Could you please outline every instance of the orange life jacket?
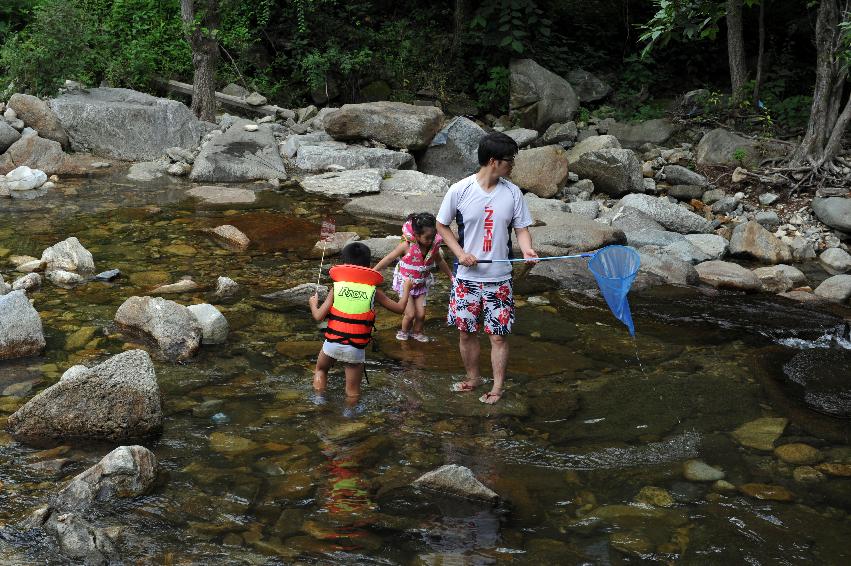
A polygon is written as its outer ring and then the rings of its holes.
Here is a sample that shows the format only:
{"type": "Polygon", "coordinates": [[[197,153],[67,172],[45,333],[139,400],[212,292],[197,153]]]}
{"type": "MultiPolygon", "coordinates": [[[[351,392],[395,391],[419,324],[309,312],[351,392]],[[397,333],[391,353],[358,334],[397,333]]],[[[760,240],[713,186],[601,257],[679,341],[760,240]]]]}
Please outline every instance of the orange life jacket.
{"type": "Polygon", "coordinates": [[[354,265],[345,264],[332,267],[329,273],[334,282],[333,293],[333,301],[328,317],[328,323],[325,333],[326,340],[352,346],[363,349],[370,343],[375,317],[374,299],[377,285],[383,283],[383,275],[372,269],[354,265]]]}

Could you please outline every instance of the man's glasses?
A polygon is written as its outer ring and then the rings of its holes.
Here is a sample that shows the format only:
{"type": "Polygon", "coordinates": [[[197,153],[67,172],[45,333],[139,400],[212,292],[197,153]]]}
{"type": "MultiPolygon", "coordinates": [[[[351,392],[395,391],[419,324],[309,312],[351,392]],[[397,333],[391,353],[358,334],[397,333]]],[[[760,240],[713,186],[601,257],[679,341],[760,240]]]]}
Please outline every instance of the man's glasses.
{"type": "Polygon", "coordinates": [[[511,158],[502,158],[497,160],[500,161],[507,162],[509,163],[513,163],[515,159],[514,157],[509,157],[511,158]]]}

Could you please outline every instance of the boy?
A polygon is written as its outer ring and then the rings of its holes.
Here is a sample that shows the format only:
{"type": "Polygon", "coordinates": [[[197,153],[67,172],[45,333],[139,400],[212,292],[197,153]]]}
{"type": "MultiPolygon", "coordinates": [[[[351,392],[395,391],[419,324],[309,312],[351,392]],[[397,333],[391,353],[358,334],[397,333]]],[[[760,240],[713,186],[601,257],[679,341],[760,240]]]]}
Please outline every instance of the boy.
{"type": "Polygon", "coordinates": [[[359,399],[365,359],[365,348],[370,343],[375,317],[375,302],[394,313],[401,314],[405,311],[410,294],[411,280],[406,278],[399,301],[393,301],[381,290],[376,287],[384,281],[382,275],[369,267],[371,260],[371,252],[367,246],[357,241],[346,245],[340,253],[343,264],[333,267],[329,272],[334,283],[332,291],[320,307],[317,293],[308,299],[313,318],[317,321],[328,319],[328,326],[325,332],[325,341],[318,357],[313,382],[314,389],[320,396],[326,388],[328,371],[336,360],[345,364],[345,387],[348,407],[353,407],[359,399]]]}

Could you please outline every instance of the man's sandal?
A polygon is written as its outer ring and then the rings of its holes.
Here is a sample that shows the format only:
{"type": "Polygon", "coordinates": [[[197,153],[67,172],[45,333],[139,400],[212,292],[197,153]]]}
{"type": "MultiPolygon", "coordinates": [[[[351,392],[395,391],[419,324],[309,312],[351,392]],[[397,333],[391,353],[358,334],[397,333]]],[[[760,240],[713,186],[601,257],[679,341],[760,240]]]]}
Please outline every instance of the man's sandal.
{"type": "Polygon", "coordinates": [[[471,384],[465,380],[460,382],[456,382],[451,385],[451,391],[456,392],[471,392],[484,383],[483,381],[479,381],[479,382],[475,384],[471,384]]]}
{"type": "Polygon", "coordinates": [[[482,403],[490,405],[496,404],[502,397],[504,392],[495,393],[493,392],[487,392],[478,399],[482,403]]]}

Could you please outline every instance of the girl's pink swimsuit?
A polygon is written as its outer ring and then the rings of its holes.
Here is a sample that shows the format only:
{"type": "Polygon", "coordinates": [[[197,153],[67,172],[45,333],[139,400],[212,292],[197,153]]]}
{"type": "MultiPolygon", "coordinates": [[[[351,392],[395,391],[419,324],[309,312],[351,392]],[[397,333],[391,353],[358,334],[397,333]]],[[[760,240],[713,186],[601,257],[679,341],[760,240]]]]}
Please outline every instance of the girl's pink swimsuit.
{"type": "Polygon", "coordinates": [[[393,289],[398,293],[402,292],[404,279],[409,276],[412,281],[410,296],[416,296],[427,294],[434,281],[432,272],[435,268],[440,246],[443,240],[439,234],[435,234],[435,240],[425,256],[417,242],[410,220],[403,225],[403,238],[409,245],[409,250],[398,262],[394,270],[393,289]]]}

